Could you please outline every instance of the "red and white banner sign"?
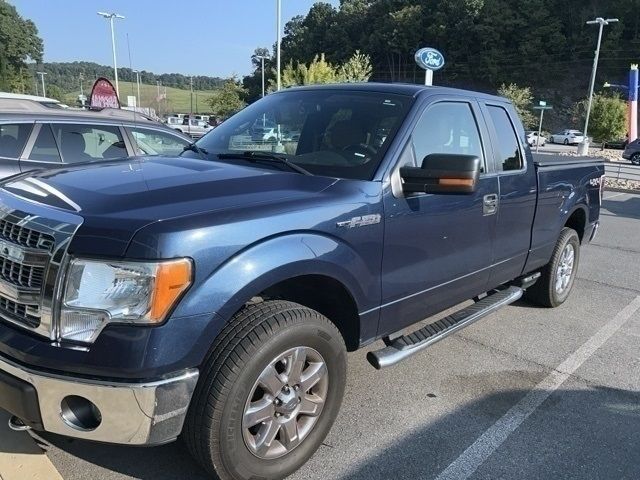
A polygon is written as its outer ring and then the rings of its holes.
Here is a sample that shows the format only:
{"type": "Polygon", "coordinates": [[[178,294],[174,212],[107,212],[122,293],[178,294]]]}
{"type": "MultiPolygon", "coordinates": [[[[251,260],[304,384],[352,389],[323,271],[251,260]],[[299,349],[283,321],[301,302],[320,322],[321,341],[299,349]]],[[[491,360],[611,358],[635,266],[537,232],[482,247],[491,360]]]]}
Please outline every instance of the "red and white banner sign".
{"type": "Polygon", "coordinates": [[[118,97],[115,89],[108,79],[101,77],[96,80],[93,86],[91,94],[90,107],[93,108],[120,108],[118,97]]]}

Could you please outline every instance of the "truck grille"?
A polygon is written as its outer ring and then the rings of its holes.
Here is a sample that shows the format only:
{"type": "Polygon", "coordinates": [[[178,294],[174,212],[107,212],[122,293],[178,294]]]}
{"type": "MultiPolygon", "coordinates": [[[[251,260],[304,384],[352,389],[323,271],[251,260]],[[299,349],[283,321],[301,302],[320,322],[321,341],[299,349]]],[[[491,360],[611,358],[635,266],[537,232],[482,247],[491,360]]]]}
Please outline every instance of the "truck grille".
{"type": "Polygon", "coordinates": [[[34,248],[38,248],[50,250],[54,243],[54,239],[49,235],[30,229],[4,219],[0,219],[0,237],[23,246],[34,248]]]}
{"type": "Polygon", "coordinates": [[[62,212],[44,205],[26,201],[13,195],[0,186],[0,323],[15,325],[52,340],[56,338],[54,311],[54,303],[58,293],[58,278],[61,273],[70,240],[83,219],[72,213],[62,212]]]}
{"type": "Polygon", "coordinates": [[[3,257],[0,255],[0,276],[5,280],[15,285],[37,289],[41,289],[43,283],[45,271],[43,267],[23,265],[3,257]]]}

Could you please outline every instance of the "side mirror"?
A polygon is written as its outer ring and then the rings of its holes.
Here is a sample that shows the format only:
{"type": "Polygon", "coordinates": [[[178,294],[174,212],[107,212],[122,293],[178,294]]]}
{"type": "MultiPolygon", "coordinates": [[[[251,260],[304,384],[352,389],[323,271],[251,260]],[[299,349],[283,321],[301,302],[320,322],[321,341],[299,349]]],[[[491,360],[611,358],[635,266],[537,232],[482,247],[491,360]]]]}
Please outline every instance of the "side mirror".
{"type": "Polygon", "coordinates": [[[450,154],[430,154],[425,157],[421,167],[401,167],[400,174],[403,184],[403,193],[411,193],[469,194],[476,191],[478,181],[481,170],[481,159],[474,155],[450,154]]]}

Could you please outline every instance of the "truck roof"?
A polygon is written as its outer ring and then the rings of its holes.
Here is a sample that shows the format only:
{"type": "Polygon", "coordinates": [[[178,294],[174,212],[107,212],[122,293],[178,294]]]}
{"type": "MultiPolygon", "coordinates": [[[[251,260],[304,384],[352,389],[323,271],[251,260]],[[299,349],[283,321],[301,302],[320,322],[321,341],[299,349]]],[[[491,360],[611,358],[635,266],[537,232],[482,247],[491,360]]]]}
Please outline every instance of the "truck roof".
{"type": "Polygon", "coordinates": [[[357,91],[364,92],[368,91],[411,96],[417,96],[423,92],[427,92],[435,94],[463,94],[479,98],[506,103],[510,103],[508,99],[499,96],[473,91],[449,87],[437,86],[428,86],[416,84],[398,83],[364,82],[356,83],[342,83],[315,85],[311,85],[287,88],[282,90],[278,93],[294,90],[336,90],[357,91]]]}

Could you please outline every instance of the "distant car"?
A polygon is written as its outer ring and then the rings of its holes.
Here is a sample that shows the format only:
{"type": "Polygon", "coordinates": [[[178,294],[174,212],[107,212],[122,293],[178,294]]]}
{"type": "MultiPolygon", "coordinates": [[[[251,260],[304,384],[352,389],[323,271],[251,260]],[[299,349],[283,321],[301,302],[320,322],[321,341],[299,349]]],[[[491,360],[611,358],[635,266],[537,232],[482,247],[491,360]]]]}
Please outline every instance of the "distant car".
{"type": "Polygon", "coordinates": [[[171,123],[167,125],[178,132],[183,133],[193,138],[200,138],[210,131],[213,127],[207,123],[201,120],[186,118],[182,119],[182,124],[173,124],[171,123]]]}
{"type": "Polygon", "coordinates": [[[67,105],[62,103],[55,99],[41,96],[30,95],[24,94],[20,94],[5,92],[0,92],[0,99],[21,100],[28,100],[39,104],[48,108],[57,109],[66,109],[71,108],[67,105]]]}
{"type": "Polygon", "coordinates": [[[584,134],[578,130],[566,129],[558,133],[552,134],[549,140],[551,143],[569,145],[573,145],[581,143],[584,141],[584,134]]]}
{"type": "Polygon", "coordinates": [[[117,109],[104,109],[98,112],[75,109],[51,108],[33,100],[0,98],[0,178],[36,169],[50,169],[82,162],[98,162],[143,155],[177,156],[193,141],[189,138],[139,114],[117,109]]]}
{"type": "Polygon", "coordinates": [[[535,145],[544,146],[546,143],[546,139],[547,138],[542,135],[541,134],[539,138],[538,136],[538,132],[536,131],[527,131],[526,137],[528,145],[531,146],[537,146],[535,145]]]}
{"type": "Polygon", "coordinates": [[[623,159],[630,160],[632,164],[636,165],[640,165],[640,139],[637,139],[628,143],[626,146],[622,155],[623,159]]]}
{"type": "Polygon", "coordinates": [[[621,138],[619,139],[603,142],[603,148],[609,149],[613,149],[624,150],[626,147],[628,143],[628,139],[626,138],[621,138]]]}

